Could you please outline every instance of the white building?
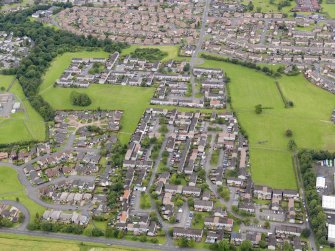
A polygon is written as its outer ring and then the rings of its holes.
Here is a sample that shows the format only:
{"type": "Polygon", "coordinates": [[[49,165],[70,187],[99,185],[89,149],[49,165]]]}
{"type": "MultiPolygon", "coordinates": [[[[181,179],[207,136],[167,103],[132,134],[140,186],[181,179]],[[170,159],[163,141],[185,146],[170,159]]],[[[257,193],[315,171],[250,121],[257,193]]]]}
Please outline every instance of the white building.
{"type": "Polygon", "coordinates": [[[335,225],[333,224],[329,224],[328,227],[328,241],[331,243],[335,243],[335,225]]]}
{"type": "Polygon", "coordinates": [[[325,185],[326,179],[323,177],[317,177],[316,182],[316,188],[319,189],[325,189],[326,187],[326,183],[325,185]]]}
{"type": "Polygon", "coordinates": [[[335,210],[335,196],[331,196],[323,195],[322,198],[322,208],[328,210],[335,210]]]}

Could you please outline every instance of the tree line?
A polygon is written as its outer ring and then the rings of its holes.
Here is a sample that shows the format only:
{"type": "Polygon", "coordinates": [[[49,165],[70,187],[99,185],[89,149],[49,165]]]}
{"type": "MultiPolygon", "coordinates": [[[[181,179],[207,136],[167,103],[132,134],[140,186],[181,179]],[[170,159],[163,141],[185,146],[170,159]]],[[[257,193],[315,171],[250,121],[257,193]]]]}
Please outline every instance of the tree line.
{"type": "Polygon", "coordinates": [[[40,5],[18,12],[0,15],[0,30],[8,32],[13,32],[16,37],[29,36],[34,42],[34,46],[28,56],[22,60],[16,72],[18,80],[22,87],[25,95],[32,105],[41,115],[45,121],[49,121],[53,120],[55,113],[51,106],[38,94],[39,87],[42,82],[42,77],[49,67],[52,60],[59,55],[68,52],[72,52],[84,49],[89,50],[93,50],[99,48],[107,52],[120,51],[128,46],[126,43],[114,42],[108,39],[100,40],[90,35],[86,37],[83,35],[76,35],[66,31],[60,30],[56,30],[50,27],[46,27],[42,24],[38,22],[33,22],[28,19],[32,14],[38,10],[44,9],[48,9],[51,5],[40,5]]]}

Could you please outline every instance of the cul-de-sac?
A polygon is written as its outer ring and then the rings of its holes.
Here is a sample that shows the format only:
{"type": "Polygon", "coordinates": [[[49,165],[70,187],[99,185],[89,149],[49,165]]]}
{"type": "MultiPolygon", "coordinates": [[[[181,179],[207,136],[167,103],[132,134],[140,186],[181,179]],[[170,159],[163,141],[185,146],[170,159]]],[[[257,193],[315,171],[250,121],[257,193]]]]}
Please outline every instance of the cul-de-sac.
{"type": "Polygon", "coordinates": [[[43,250],[114,251],[185,251],[189,250],[238,251],[280,250],[287,251],[335,251],[335,0],[2,0],[0,7],[0,250],[9,251],[43,250]]]}

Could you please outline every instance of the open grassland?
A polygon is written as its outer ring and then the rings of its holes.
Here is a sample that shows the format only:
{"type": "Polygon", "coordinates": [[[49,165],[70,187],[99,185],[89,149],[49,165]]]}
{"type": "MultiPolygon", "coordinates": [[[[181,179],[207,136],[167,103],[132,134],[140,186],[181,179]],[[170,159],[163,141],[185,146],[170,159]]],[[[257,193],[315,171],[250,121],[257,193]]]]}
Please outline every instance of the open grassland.
{"type": "Polygon", "coordinates": [[[253,179],[256,184],[262,184],[271,186],[275,188],[296,188],[296,182],[290,153],[287,147],[289,139],[285,135],[285,131],[290,128],[293,132],[293,137],[299,148],[327,149],[335,151],[335,127],[330,121],[330,116],[335,104],[335,100],[334,96],[318,88],[310,83],[301,76],[289,77],[285,76],[278,80],[285,98],[294,102],[294,107],[288,109],[284,108],[284,104],[276,87],[274,79],[254,70],[244,67],[223,62],[213,61],[206,61],[202,66],[209,67],[223,68],[231,79],[230,90],[233,108],[237,115],[241,125],[246,131],[249,137],[250,144],[251,168],[253,179]],[[254,108],[256,104],[261,104],[266,107],[260,115],[255,114],[254,108]]]}
{"type": "MultiPolygon", "coordinates": [[[[283,1],[281,0],[274,0],[272,4],[271,5],[270,0],[254,0],[252,2],[254,6],[253,12],[257,12],[257,8],[261,8],[261,12],[266,13],[284,13],[288,14],[292,13],[289,11],[296,6],[296,5],[295,1],[290,1],[291,5],[292,6],[288,6],[281,9],[283,10],[278,10],[278,4],[283,1]]],[[[241,2],[247,6],[250,1],[248,0],[244,0],[241,2]]]]}
{"type": "Polygon", "coordinates": [[[321,3],[322,11],[322,12],[327,13],[329,16],[329,18],[335,18],[335,4],[327,4],[326,1],[323,1],[322,5],[321,3]]]}
{"type": "Polygon", "coordinates": [[[35,237],[23,235],[0,233],[0,242],[1,250],[6,251],[38,251],[42,250],[55,251],[63,250],[61,251],[136,251],[134,250],[142,251],[146,251],[146,249],[135,248],[116,246],[108,246],[103,244],[95,243],[84,243],[77,241],[70,241],[52,238],[35,237]]]}
{"type": "Polygon", "coordinates": [[[26,190],[24,186],[18,180],[16,171],[9,167],[0,166],[0,200],[11,200],[15,201],[18,197],[20,203],[24,205],[29,211],[31,216],[32,221],[37,212],[41,215],[43,213],[44,209],[43,207],[30,200],[26,193],[26,190]]]}
{"type": "Polygon", "coordinates": [[[189,61],[190,59],[190,57],[179,57],[178,54],[179,47],[177,46],[158,46],[160,45],[154,46],[145,46],[135,45],[131,45],[130,47],[123,50],[121,54],[122,55],[127,55],[133,52],[138,48],[157,48],[161,50],[162,51],[167,53],[167,56],[161,61],[177,60],[182,61],[180,60],[189,61]]]}
{"type": "MultiPolygon", "coordinates": [[[[16,80],[10,91],[12,93],[15,95],[17,100],[21,103],[21,108],[24,110],[15,114],[11,114],[10,118],[0,118],[0,144],[12,143],[14,142],[36,140],[45,140],[45,124],[43,120],[39,114],[33,109],[29,102],[25,97],[21,87],[16,80]]],[[[2,86],[7,89],[13,80],[15,76],[0,75],[0,89],[2,86]]]]}
{"type": "Polygon", "coordinates": [[[122,120],[122,126],[119,137],[122,143],[127,143],[145,109],[149,104],[154,91],[154,88],[147,88],[126,86],[106,85],[92,85],[88,88],[84,89],[72,88],[66,88],[54,87],[55,82],[69,65],[73,57],[81,57],[85,58],[90,57],[106,57],[110,54],[100,51],[96,52],[89,52],[67,53],[56,58],[47,72],[44,77],[42,85],[40,87],[40,93],[47,102],[56,110],[64,110],[95,109],[99,107],[102,109],[117,110],[123,110],[124,114],[122,120]],[[71,105],[70,96],[71,92],[75,90],[79,92],[88,94],[92,101],[91,105],[87,107],[79,107],[71,105]]]}

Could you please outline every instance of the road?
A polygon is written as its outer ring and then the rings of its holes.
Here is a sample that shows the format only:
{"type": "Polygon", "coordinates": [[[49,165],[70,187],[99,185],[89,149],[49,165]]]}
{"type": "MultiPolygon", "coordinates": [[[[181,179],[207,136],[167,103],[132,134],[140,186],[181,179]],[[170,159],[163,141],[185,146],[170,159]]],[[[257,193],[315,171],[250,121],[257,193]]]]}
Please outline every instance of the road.
{"type": "MultiPolygon", "coordinates": [[[[199,36],[194,53],[192,55],[190,62],[190,66],[191,72],[192,72],[194,67],[198,60],[198,55],[202,48],[203,43],[205,39],[206,33],[206,25],[208,17],[208,14],[210,7],[211,0],[205,0],[205,5],[203,14],[202,19],[200,31],[199,36]]],[[[195,98],[196,86],[195,78],[194,77],[192,73],[191,75],[192,92],[192,96],[193,100],[195,98]]]]}

